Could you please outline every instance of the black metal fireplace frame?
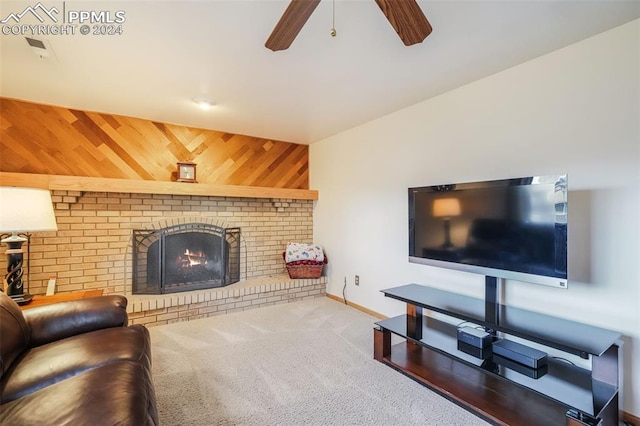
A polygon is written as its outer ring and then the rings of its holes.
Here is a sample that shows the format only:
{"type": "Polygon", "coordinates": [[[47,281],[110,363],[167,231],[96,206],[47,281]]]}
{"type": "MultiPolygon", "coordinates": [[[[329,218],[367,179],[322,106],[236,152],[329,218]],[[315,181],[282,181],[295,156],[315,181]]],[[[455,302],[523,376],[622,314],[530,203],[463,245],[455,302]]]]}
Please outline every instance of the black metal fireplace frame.
{"type": "Polygon", "coordinates": [[[133,294],[163,294],[227,286],[240,280],[240,243],[241,229],[237,227],[225,228],[216,225],[205,223],[186,223],[182,224],[172,225],[159,229],[133,229],[133,294]],[[201,233],[220,237],[221,249],[223,256],[222,262],[224,269],[220,282],[206,281],[191,282],[178,285],[166,285],[166,278],[167,274],[166,263],[160,260],[165,259],[166,241],[167,237],[186,233],[201,233]],[[156,283],[151,281],[146,268],[149,247],[157,241],[159,245],[157,264],[159,268],[156,283]]]}

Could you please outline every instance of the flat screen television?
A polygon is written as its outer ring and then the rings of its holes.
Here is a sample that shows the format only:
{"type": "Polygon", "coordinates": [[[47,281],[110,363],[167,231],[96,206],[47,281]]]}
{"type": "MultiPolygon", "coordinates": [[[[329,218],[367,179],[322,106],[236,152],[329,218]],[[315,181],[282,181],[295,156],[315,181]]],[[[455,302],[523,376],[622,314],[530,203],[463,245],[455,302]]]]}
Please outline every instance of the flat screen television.
{"type": "Polygon", "coordinates": [[[567,175],[553,175],[486,181],[448,184],[409,188],[409,258],[410,262],[482,274],[487,276],[543,284],[567,289],[567,175]]]}

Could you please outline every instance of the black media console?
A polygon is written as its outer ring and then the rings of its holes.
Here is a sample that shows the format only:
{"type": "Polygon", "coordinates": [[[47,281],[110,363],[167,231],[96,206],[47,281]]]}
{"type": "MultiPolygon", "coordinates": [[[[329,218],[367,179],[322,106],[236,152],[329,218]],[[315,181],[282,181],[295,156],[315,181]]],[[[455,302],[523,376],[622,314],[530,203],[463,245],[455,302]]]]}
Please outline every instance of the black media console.
{"type": "Polygon", "coordinates": [[[379,321],[374,332],[374,358],[425,385],[491,423],[505,425],[617,426],[619,417],[619,354],[621,333],[496,303],[496,280],[487,276],[486,300],[474,298],[415,284],[406,285],[383,290],[385,296],[407,303],[407,314],[379,321]],[[491,348],[471,340],[472,345],[458,340],[458,328],[471,326],[490,332],[496,342],[500,338],[519,340],[526,350],[528,342],[533,342],[555,351],[556,355],[550,356],[537,368],[492,353],[491,348]],[[563,357],[564,353],[591,360],[591,369],[580,366],[563,357]],[[391,333],[403,337],[407,341],[391,346],[391,333]],[[439,319],[423,314],[423,309],[440,314],[439,319]]]}

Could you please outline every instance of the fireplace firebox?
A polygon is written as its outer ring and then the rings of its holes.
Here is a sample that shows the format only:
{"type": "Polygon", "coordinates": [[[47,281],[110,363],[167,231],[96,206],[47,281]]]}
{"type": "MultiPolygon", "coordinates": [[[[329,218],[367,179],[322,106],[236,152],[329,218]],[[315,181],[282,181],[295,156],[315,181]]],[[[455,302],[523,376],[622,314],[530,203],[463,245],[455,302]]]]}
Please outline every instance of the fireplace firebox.
{"type": "Polygon", "coordinates": [[[225,228],[205,223],[189,223],[169,226],[164,228],[151,230],[133,230],[133,294],[161,294],[220,287],[240,281],[240,228],[225,228]]]}

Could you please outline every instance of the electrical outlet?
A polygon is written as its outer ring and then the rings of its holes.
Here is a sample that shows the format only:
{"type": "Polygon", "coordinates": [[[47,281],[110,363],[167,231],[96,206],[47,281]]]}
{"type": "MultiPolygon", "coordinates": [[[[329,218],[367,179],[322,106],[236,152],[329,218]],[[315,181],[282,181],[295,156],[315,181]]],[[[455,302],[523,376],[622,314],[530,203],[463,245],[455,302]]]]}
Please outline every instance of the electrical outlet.
{"type": "Polygon", "coordinates": [[[359,286],[359,275],[355,275],[355,285],[358,286],[359,286]]]}

